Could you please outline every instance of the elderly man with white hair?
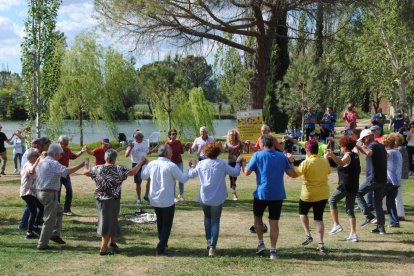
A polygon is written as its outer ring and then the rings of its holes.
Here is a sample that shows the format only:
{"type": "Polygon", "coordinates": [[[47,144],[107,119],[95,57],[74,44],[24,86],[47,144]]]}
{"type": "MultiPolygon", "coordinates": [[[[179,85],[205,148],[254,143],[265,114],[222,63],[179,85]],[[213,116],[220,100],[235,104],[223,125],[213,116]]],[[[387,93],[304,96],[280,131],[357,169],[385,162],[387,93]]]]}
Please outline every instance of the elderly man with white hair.
{"type": "Polygon", "coordinates": [[[58,193],[61,187],[60,178],[64,177],[77,171],[83,166],[85,161],[73,167],[68,168],[59,163],[58,161],[64,153],[64,152],[61,146],[57,144],[53,144],[48,147],[47,156],[42,160],[41,160],[37,168],[36,175],[36,194],[39,201],[44,207],[44,223],[41,232],[37,247],[40,250],[47,250],[53,248],[48,245],[49,239],[59,244],[65,244],[65,241],[61,239],[60,234],[62,226],[63,209],[58,200],[58,193]]]}
{"type": "MultiPolygon", "coordinates": [[[[69,160],[73,160],[78,158],[82,153],[86,151],[85,147],[80,151],[76,153],[73,153],[68,146],[69,144],[69,138],[65,135],[61,135],[58,140],[59,143],[63,150],[63,154],[59,160],[58,159],[59,163],[66,167],[69,167],[69,160]]],[[[73,215],[72,210],[71,212],[72,194],[72,187],[71,180],[69,175],[65,176],[67,177],[62,177],[61,180],[61,185],[65,186],[66,192],[64,207],[64,214],[69,216],[73,215]]],[[[59,192],[59,201],[60,203],[60,198],[62,186],[59,192]]]]}
{"type": "Polygon", "coordinates": [[[208,131],[207,127],[203,126],[201,127],[200,128],[200,137],[197,137],[194,141],[190,149],[190,153],[197,152],[197,154],[199,161],[206,159],[206,157],[203,151],[206,145],[215,141],[213,137],[208,136],[208,131]]]}

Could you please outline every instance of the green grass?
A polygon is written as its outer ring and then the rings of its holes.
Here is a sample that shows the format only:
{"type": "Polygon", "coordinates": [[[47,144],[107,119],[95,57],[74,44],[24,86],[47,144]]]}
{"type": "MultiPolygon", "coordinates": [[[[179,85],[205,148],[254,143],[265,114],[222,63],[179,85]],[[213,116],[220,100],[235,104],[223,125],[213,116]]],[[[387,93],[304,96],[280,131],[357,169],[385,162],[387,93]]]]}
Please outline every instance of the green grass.
{"type": "MultiPolygon", "coordinates": [[[[94,183],[88,178],[76,173],[72,178],[74,189],[73,211],[76,215],[72,217],[64,217],[62,237],[68,243],[63,246],[55,246],[55,250],[45,252],[36,250],[36,240],[24,240],[24,233],[16,229],[24,206],[23,201],[18,197],[19,181],[17,177],[8,175],[0,178],[0,272],[5,275],[38,274],[59,275],[89,275],[93,274],[110,275],[247,275],[268,275],[272,274],[295,275],[356,275],[360,274],[373,275],[393,274],[410,275],[414,268],[413,252],[414,238],[413,218],[414,214],[413,201],[414,183],[412,179],[406,182],[404,196],[407,221],[401,223],[401,229],[386,229],[388,234],[381,236],[368,233],[371,228],[357,228],[361,241],[357,243],[348,243],[344,241],[348,233],[349,228],[342,204],[340,204],[340,220],[345,231],[332,237],[327,234],[332,225],[328,208],[325,209],[325,223],[326,228],[325,243],[328,249],[326,253],[315,252],[316,242],[306,247],[300,245],[304,235],[297,212],[297,203],[300,192],[300,181],[287,178],[285,183],[288,197],[284,204],[280,221],[280,235],[278,245],[280,258],[275,261],[255,256],[257,237],[248,230],[252,223],[252,192],[255,186],[255,176],[239,176],[238,185],[239,202],[227,200],[223,212],[216,258],[207,258],[206,254],[202,211],[196,199],[199,186],[198,179],[187,182],[185,189],[186,202],[177,204],[173,229],[168,246],[172,252],[170,257],[155,257],[155,249],[157,238],[155,224],[139,225],[126,221],[125,216],[133,214],[136,208],[134,204],[135,194],[132,178],[127,179],[123,186],[120,221],[123,235],[119,242],[123,252],[117,255],[102,257],[98,255],[100,238],[96,234],[97,219],[93,196],[94,183]]],[[[336,171],[330,175],[331,188],[335,187],[337,179],[336,171]]],[[[130,166],[130,162],[120,154],[119,163],[130,166]]],[[[10,157],[6,172],[12,173],[12,161],[10,157]]],[[[362,222],[362,215],[357,211],[357,224],[362,222]]],[[[269,247],[269,235],[265,233],[265,243],[269,247]]],[[[145,204],[146,211],[152,212],[151,208],[145,204]]],[[[78,164],[77,159],[70,164],[78,164]]],[[[315,229],[311,223],[312,233],[315,229]]],[[[186,160],[191,156],[185,155],[186,160]]]]}

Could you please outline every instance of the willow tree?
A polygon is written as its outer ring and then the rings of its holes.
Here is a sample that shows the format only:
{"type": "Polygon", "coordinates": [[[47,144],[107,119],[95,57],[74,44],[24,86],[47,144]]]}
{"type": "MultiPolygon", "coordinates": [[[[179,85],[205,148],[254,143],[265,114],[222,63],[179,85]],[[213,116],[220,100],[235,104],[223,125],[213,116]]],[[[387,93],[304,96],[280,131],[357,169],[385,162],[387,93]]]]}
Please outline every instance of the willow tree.
{"type": "MultiPolygon", "coordinates": [[[[135,40],[137,47],[143,44],[151,45],[168,41],[175,45],[182,46],[190,46],[208,41],[221,43],[253,55],[253,75],[249,81],[250,91],[249,104],[251,108],[262,108],[265,96],[267,79],[269,70],[272,46],[276,38],[281,38],[279,48],[284,50],[287,46],[286,40],[288,25],[287,16],[288,12],[301,9],[318,2],[325,4],[331,4],[341,2],[351,2],[343,0],[299,0],[295,1],[285,0],[215,0],[208,1],[174,0],[164,1],[142,0],[133,1],[113,0],[95,0],[96,9],[108,28],[129,38],[135,40]],[[228,39],[229,34],[240,39],[228,39]],[[247,44],[242,42],[251,40],[255,43],[247,44]]],[[[279,51],[279,58],[286,60],[288,56],[288,51],[279,51]]],[[[279,69],[283,75],[287,69],[286,65],[282,65],[279,69]]],[[[282,80],[281,76],[276,78],[282,80]]]]}
{"type": "Polygon", "coordinates": [[[22,72],[29,114],[30,119],[35,121],[36,129],[36,136],[40,138],[42,122],[46,119],[48,101],[57,90],[60,77],[60,66],[62,55],[56,52],[64,38],[63,34],[56,32],[56,26],[57,14],[62,0],[28,0],[28,17],[25,23],[25,36],[21,45],[22,51],[22,72]]]}
{"type": "Polygon", "coordinates": [[[84,119],[98,120],[102,119],[114,136],[116,129],[112,122],[114,111],[123,110],[121,95],[127,91],[128,87],[133,81],[135,70],[130,62],[126,61],[123,56],[112,49],[105,50],[102,45],[98,44],[94,34],[83,32],[76,37],[72,47],[65,54],[62,66],[62,75],[59,89],[51,99],[49,107],[54,116],[49,119],[49,128],[55,132],[59,131],[64,119],[75,119],[79,121],[80,143],[83,146],[83,137],[84,119]]]}

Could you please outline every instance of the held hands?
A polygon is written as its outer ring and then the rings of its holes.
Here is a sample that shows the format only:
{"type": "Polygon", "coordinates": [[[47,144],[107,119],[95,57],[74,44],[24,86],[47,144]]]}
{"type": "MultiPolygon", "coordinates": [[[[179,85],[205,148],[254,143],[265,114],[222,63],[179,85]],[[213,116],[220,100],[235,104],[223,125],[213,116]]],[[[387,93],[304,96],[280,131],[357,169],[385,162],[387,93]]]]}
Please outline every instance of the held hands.
{"type": "Polygon", "coordinates": [[[85,170],[86,169],[90,168],[89,167],[89,158],[85,158],[83,162],[85,170]]]}
{"type": "Polygon", "coordinates": [[[327,158],[331,156],[332,154],[332,153],[331,149],[325,149],[324,154],[324,158],[327,158]]]}
{"type": "Polygon", "coordinates": [[[239,156],[236,161],[236,163],[240,164],[242,167],[244,163],[245,165],[246,159],[244,157],[240,156],[239,156]]]}
{"type": "Polygon", "coordinates": [[[290,153],[286,153],[285,155],[289,161],[290,163],[294,163],[295,161],[295,160],[292,154],[290,153]]]}
{"type": "Polygon", "coordinates": [[[189,163],[189,167],[194,168],[196,167],[197,163],[197,161],[195,160],[190,160],[189,163]]]}

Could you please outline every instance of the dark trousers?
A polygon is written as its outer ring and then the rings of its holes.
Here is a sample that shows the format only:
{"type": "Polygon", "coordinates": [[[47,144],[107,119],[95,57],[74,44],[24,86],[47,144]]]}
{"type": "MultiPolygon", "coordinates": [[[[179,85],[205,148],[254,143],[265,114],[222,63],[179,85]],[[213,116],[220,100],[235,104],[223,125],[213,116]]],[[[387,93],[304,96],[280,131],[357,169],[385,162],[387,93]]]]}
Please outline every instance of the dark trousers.
{"type": "Polygon", "coordinates": [[[369,182],[366,181],[360,184],[358,193],[356,195],[356,201],[364,216],[368,219],[373,216],[370,209],[367,204],[363,196],[370,191],[373,191],[374,206],[378,222],[378,226],[384,226],[385,222],[384,214],[382,206],[383,192],[386,184],[384,183],[369,182]]]}
{"type": "Polygon", "coordinates": [[[397,212],[396,204],[395,199],[397,197],[398,191],[399,186],[393,185],[391,183],[387,183],[385,187],[383,192],[383,196],[386,197],[386,204],[388,212],[389,212],[390,224],[399,224],[399,220],[397,212]]]}
{"type": "Polygon", "coordinates": [[[43,216],[43,206],[35,196],[29,195],[25,195],[27,196],[22,196],[22,198],[27,204],[27,209],[28,207],[30,213],[28,221],[28,231],[29,233],[33,232],[33,227],[41,225],[41,219],[43,216]]]}
{"type": "Polygon", "coordinates": [[[69,175],[66,177],[61,177],[61,188],[59,192],[58,202],[59,201],[60,203],[60,199],[62,188],[62,186],[64,186],[66,191],[65,202],[63,208],[64,206],[64,212],[71,212],[71,205],[73,193],[72,188],[70,176],[69,175]]]}
{"type": "Polygon", "coordinates": [[[154,208],[157,218],[157,227],[159,242],[156,249],[158,254],[164,254],[166,248],[168,244],[168,240],[171,232],[173,221],[175,210],[175,205],[171,205],[173,206],[163,208],[155,207],[154,208]]]}
{"type": "Polygon", "coordinates": [[[407,146],[408,156],[408,160],[409,168],[410,172],[413,172],[414,170],[413,160],[414,148],[413,146],[407,146]]]}

